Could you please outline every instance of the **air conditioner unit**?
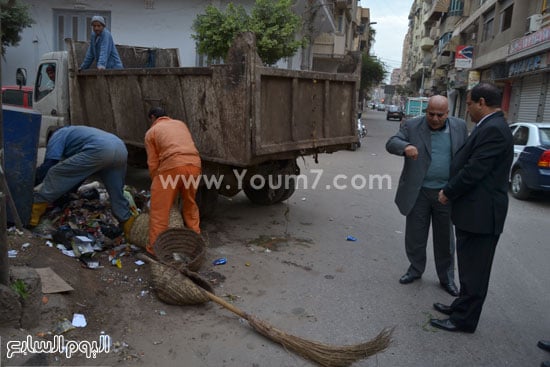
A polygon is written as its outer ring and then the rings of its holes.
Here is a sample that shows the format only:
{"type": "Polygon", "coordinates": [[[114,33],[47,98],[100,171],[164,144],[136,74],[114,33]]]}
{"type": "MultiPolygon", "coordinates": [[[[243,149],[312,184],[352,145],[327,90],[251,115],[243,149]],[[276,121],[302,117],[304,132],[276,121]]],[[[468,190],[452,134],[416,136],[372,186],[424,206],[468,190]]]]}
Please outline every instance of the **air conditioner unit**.
{"type": "Polygon", "coordinates": [[[534,14],[528,17],[527,16],[526,27],[526,33],[532,33],[537,31],[541,28],[542,22],[542,14],[534,14]]]}

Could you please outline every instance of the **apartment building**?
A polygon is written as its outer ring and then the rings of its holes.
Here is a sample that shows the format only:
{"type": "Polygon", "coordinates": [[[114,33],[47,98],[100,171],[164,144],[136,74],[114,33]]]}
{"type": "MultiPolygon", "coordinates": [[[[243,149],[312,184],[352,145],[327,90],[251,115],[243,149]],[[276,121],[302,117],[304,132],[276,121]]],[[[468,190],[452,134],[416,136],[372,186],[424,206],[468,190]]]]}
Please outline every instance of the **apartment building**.
{"type": "MultiPolygon", "coordinates": [[[[105,0],[21,0],[22,3],[28,5],[31,16],[35,22],[32,26],[23,30],[20,43],[15,47],[9,47],[1,62],[2,79],[5,84],[15,84],[15,72],[17,68],[25,68],[28,72],[28,80],[33,80],[35,70],[41,55],[47,52],[65,50],[64,38],[70,38],[81,41],[89,40],[91,31],[90,24],[92,16],[98,14],[104,16],[116,42],[120,44],[179,49],[179,58],[181,66],[204,66],[206,58],[197,52],[195,42],[192,38],[192,25],[198,14],[203,14],[207,5],[212,5],[224,10],[230,1],[226,0],[212,0],[162,1],[148,0],[139,4],[132,0],[109,1],[105,0]]],[[[294,4],[293,10],[301,16],[305,26],[296,37],[301,38],[305,36],[314,41],[307,47],[299,50],[295,56],[278,62],[277,67],[295,69],[315,69],[325,71],[336,71],[348,53],[365,47],[368,38],[369,10],[357,6],[359,0],[297,0],[294,4]]],[[[244,6],[249,11],[254,4],[254,0],[239,0],[232,3],[244,6]]]]}
{"type": "Polygon", "coordinates": [[[491,81],[502,87],[504,98],[502,109],[507,113],[509,122],[522,121],[550,121],[550,0],[415,0],[411,8],[409,50],[403,63],[410,74],[409,84],[423,95],[444,94],[449,97],[451,114],[465,117],[465,97],[467,89],[481,80],[491,81]]]}

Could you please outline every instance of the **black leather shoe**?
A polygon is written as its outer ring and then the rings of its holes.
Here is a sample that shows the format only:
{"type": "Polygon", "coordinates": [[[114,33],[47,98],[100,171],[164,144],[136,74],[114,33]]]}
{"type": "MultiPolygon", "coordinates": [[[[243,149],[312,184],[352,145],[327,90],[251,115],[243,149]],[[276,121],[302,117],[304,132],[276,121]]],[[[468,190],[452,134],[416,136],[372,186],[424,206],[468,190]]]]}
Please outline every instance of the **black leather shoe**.
{"type": "Polygon", "coordinates": [[[451,282],[451,283],[444,284],[446,283],[441,283],[441,287],[448,293],[454,297],[458,297],[459,295],[459,291],[457,287],[454,283],[455,282],[451,282]]]}
{"type": "Polygon", "coordinates": [[[402,284],[406,284],[411,283],[416,280],[420,278],[420,276],[414,276],[408,272],[402,276],[399,280],[400,283],[402,284]]]}
{"type": "Polygon", "coordinates": [[[459,327],[453,323],[450,319],[430,319],[430,323],[433,327],[452,332],[459,332],[474,333],[475,329],[471,330],[459,327]]]}
{"type": "Polygon", "coordinates": [[[550,340],[540,340],[539,342],[538,340],[537,346],[542,349],[550,352],[550,340]]]}
{"type": "Polygon", "coordinates": [[[434,303],[433,306],[435,310],[446,315],[451,315],[452,313],[453,312],[451,307],[443,304],[441,303],[434,303]]]}

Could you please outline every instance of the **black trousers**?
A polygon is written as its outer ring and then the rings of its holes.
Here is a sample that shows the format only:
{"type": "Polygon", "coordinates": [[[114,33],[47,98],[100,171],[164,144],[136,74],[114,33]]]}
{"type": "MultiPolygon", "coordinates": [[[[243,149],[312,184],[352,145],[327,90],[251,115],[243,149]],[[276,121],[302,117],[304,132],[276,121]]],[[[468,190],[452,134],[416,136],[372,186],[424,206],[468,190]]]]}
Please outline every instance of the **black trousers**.
{"type": "Polygon", "coordinates": [[[471,233],[456,228],[456,234],[457,240],[456,247],[460,285],[460,294],[451,305],[452,311],[450,319],[454,324],[466,331],[474,332],[478,324],[483,305],[487,294],[492,265],[497,243],[500,235],[471,233]]]}

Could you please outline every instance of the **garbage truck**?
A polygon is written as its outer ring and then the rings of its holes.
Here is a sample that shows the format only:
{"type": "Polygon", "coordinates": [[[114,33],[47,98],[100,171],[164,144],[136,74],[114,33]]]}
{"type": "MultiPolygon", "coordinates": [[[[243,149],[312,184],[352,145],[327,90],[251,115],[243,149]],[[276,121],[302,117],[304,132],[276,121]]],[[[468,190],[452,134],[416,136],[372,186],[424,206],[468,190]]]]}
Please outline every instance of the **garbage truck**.
{"type": "MultiPolygon", "coordinates": [[[[202,159],[203,173],[197,195],[199,206],[204,215],[214,209],[218,194],[231,197],[242,190],[253,203],[268,205],[288,199],[294,193],[299,169],[296,161],[300,156],[314,155],[317,161],[319,153],[329,153],[345,149],[357,142],[357,101],[360,73],[360,61],[342,73],[331,73],[273,68],[264,66],[256,51],[255,39],[253,33],[244,33],[236,38],[223,64],[200,67],[179,67],[178,49],[165,49],[131,46],[117,46],[125,68],[109,70],[78,70],[87,49],[87,43],[66,39],[67,51],[51,52],[43,55],[39,63],[34,84],[33,107],[43,115],[39,142],[44,145],[56,127],[70,124],[92,126],[116,134],[126,143],[129,153],[129,164],[147,164],[143,138],[150,124],[146,115],[151,107],[163,107],[171,117],[187,122],[202,159]],[[51,65],[55,68],[54,87],[47,72],[51,65]]],[[[18,82],[24,79],[19,70],[18,82]]]]}

